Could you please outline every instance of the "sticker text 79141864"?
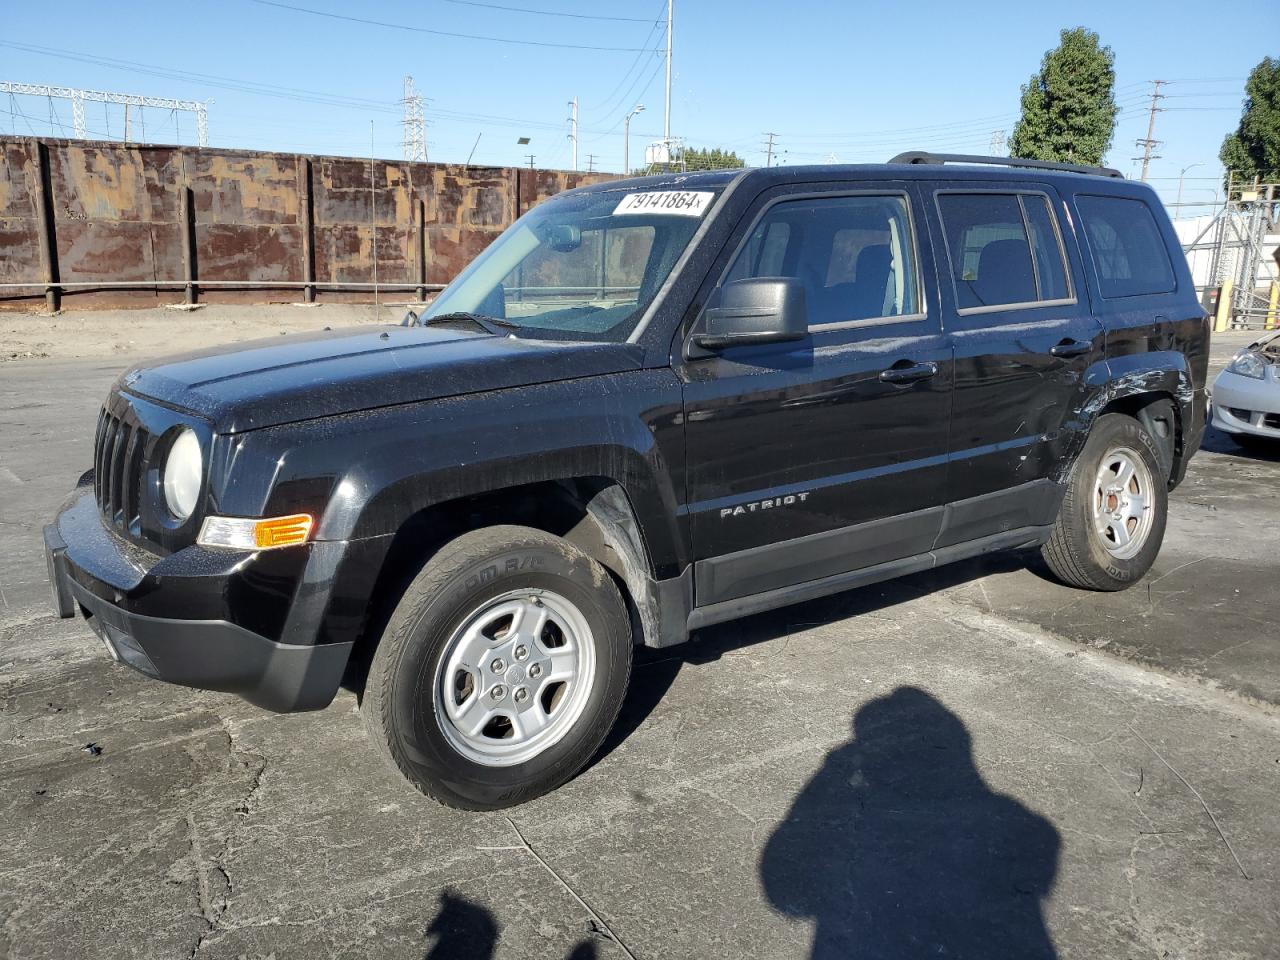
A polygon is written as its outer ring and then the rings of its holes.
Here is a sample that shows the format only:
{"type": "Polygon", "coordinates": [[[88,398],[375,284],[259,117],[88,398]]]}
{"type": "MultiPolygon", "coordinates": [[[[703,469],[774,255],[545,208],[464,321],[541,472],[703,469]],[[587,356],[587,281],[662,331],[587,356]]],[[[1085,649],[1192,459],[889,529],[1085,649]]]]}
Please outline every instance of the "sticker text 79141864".
{"type": "Polygon", "coordinates": [[[614,215],[641,214],[661,214],[699,217],[707,210],[714,196],[713,192],[701,191],[649,191],[629,194],[623,197],[614,210],[614,215]]]}

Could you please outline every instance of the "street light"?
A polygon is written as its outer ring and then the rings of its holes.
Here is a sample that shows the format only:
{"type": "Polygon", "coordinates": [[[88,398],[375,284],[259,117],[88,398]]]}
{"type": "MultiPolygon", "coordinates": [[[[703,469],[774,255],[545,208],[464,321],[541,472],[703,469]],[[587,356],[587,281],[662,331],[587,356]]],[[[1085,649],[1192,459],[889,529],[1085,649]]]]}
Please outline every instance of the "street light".
{"type": "Polygon", "coordinates": [[[632,118],[646,108],[638,102],[631,112],[627,114],[624,120],[624,176],[629,174],[629,125],[632,118]]]}
{"type": "Polygon", "coordinates": [[[1175,218],[1177,215],[1177,208],[1180,207],[1183,188],[1183,178],[1186,172],[1196,166],[1203,165],[1202,163],[1198,162],[1189,165],[1181,169],[1178,184],[1177,199],[1175,203],[1175,218]]]}

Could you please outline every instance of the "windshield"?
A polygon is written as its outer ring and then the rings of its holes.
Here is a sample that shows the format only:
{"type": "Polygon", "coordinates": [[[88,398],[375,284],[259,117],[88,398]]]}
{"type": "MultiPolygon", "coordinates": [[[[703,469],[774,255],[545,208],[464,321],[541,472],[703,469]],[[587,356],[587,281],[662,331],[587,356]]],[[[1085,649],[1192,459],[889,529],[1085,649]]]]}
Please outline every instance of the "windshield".
{"type": "Polygon", "coordinates": [[[468,312],[509,322],[516,336],[579,340],[624,341],[631,334],[709,210],[718,192],[718,188],[695,191],[651,190],[589,192],[559,196],[541,204],[503,233],[431,304],[423,319],[468,312]]]}

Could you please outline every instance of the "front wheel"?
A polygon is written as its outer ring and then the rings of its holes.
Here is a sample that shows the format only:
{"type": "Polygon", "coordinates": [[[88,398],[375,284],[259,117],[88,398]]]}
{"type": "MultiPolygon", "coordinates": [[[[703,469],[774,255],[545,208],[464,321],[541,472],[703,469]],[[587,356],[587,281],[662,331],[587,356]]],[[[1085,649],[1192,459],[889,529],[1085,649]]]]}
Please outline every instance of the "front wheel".
{"type": "Polygon", "coordinates": [[[419,790],[446,805],[475,810],[497,809],[527,801],[564,783],[592,758],[615,720],[629,680],[632,637],[626,607],[612,579],[602,567],[566,541],[529,527],[499,526],[466,533],[436,553],[410,585],[391,618],[371,665],[361,709],[371,736],[387,760],[419,790]]]}
{"type": "Polygon", "coordinates": [[[1109,414],[1099,418],[1073,468],[1061,509],[1049,539],[1042,549],[1042,556],[1052,572],[1067,585],[1102,591],[1119,591],[1133,585],[1147,573],[1161,548],[1167,517],[1167,485],[1155,441],[1136,419],[1120,414],[1109,414]]]}

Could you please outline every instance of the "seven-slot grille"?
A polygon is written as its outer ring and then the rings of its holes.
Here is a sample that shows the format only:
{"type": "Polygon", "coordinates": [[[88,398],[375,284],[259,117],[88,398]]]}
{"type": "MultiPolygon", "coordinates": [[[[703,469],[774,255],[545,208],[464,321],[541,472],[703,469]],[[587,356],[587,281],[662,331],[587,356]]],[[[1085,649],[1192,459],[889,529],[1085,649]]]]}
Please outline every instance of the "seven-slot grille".
{"type": "Polygon", "coordinates": [[[105,519],[124,532],[136,533],[140,522],[142,485],[145,471],[145,459],[150,443],[150,435],[126,406],[119,417],[104,407],[100,415],[95,440],[94,457],[95,475],[94,484],[96,500],[105,519]]]}

